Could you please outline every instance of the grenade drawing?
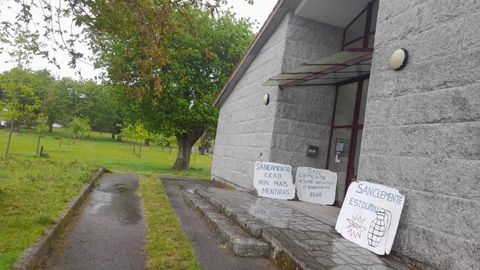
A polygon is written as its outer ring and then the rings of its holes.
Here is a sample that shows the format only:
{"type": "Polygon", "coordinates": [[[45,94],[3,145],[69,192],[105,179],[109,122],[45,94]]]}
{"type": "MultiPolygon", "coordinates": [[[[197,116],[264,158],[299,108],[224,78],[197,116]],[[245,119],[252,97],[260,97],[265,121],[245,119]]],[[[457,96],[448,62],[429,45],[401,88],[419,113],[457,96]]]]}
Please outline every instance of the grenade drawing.
{"type": "Polygon", "coordinates": [[[377,247],[381,241],[383,237],[387,234],[390,227],[391,219],[391,212],[383,208],[379,208],[376,212],[376,218],[371,221],[367,236],[368,244],[373,247],[377,247]]]}

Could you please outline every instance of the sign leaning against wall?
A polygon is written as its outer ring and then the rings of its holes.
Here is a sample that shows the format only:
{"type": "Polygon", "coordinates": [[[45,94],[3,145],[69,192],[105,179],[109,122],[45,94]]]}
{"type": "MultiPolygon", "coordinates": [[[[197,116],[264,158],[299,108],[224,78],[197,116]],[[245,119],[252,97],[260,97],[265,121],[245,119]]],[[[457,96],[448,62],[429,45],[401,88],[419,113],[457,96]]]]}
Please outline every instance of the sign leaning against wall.
{"type": "Polygon", "coordinates": [[[293,184],[292,167],[289,165],[267,162],[256,162],[254,172],[254,186],[256,189],[259,196],[263,197],[286,200],[295,198],[295,185],[293,184]]]}
{"type": "Polygon", "coordinates": [[[298,167],[296,172],[295,183],[299,200],[308,202],[321,204],[326,205],[330,205],[334,204],[336,190],[337,178],[337,173],[327,170],[308,167],[298,167]]]}
{"type": "Polygon", "coordinates": [[[398,226],[405,199],[405,197],[396,189],[364,181],[352,182],[348,189],[345,199],[338,217],[335,229],[345,238],[379,255],[389,254],[391,250],[398,226]]]}

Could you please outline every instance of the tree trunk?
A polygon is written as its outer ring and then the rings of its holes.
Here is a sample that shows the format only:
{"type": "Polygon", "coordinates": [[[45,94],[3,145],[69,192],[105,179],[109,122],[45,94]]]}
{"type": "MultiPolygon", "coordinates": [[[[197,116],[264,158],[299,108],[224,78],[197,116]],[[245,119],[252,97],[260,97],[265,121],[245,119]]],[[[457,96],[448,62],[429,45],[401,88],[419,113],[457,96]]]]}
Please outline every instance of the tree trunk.
{"type": "Polygon", "coordinates": [[[140,142],[139,147],[139,158],[141,158],[141,155],[142,145],[140,142]]]}
{"type": "Polygon", "coordinates": [[[12,124],[8,137],[8,139],[6,147],[4,159],[7,160],[9,155],[9,151],[10,147],[12,134],[14,130],[14,126],[12,124]]]}
{"type": "Polygon", "coordinates": [[[173,167],[176,171],[188,170],[189,168],[191,154],[192,148],[195,143],[200,137],[203,133],[203,129],[202,131],[191,132],[186,134],[176,135],[178,146],[177,158],[173,167]]]}
{"type": "Polygon", "coordinates": [[[53,127],[54,121],[52,117],[47,117],[47,120],[48,130],[50,134],[53,130],[53,127]]]}
{"type": "Polygon", "coordinates": [[[37,142],[36,153],[39,154],[39,148],[41,139],[41,135],[39,135],[38,138],[37,142]]]}
{"type": "Polygon", "coordinates": [[[115,132],[112,132],[111,134],[111,138],[114,139],[115,139],[115,132]]]}

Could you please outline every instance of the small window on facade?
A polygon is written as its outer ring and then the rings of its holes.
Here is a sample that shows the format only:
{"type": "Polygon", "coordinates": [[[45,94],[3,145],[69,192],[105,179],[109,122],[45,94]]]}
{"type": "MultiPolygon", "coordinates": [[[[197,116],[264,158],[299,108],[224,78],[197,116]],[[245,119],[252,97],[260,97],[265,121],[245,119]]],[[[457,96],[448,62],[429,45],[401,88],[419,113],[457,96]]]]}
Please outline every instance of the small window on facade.
{"type": "Polygon", "coordinates": [[[367,5],[365,9],[360,12],[344,30],[344,38],[343,49],[352,48],[373,48],[375,31],[376,29],[377,18],[379,2],[378,0],[374,0],[367,5]]]}
{"type": "Polygon", "coordinates": [[[355,40],[364,36],[365,30],[365,26],[367,15],[367,13],[365,9],[362,14],[353,21],[350,25],[345,28],[345,44],[349,43],[355,40]]]}

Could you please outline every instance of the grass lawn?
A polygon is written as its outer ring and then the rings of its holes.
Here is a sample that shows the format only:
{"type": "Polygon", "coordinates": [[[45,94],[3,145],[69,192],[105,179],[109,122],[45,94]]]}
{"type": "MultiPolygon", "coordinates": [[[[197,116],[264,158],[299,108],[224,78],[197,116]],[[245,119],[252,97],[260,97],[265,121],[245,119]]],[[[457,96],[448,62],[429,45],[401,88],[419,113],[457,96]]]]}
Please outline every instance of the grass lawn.
{"type": "Polygon", "coordinates": [[[33,158],[13,157],[6,162],[0,160],[0,269],[9,269],[23,251],[28,246],[39,239],[45,230],[52,225],[63,209],[65,209],[70,201],[91,177],[95,170],[94,166],[84,163],[71,161],[67,162],[57,161],[40,158],[33,158]]]}
{"type": "Polygon", "coordinates": [[[140,184],[140,193],[144,201],[144,206],[147,223],[147,230],[148,234],[145,249],[148,255],[147,266],[148,269],[200,269],[199,264],[194,254],[192,247],[185,234],[182,230],[169,202],[166,193],[162,184],[157,177],[149,176],[142,176],[140,184]]]}
{"type": "MultiPolygon", "coordinates": [[[[79,140],[68,146],[68,141],[65,137],[65,130],[61,129],[55,129],[52,134],[46,134],[41,143],[48,154],[49,158],[53,160],[76,161],[86,162],[99,167],[105,167],[113,171],[128,171],[140,173],[153,173],[165,175],[179,175],[202,179],[209,179],[210,175],[211,161],[211,157],[206,155],[203,156],[193,153],[191,159],[191,166],[190,170],[182,172],[178,172],[172,169],[176,156],[176,149],[174,148],[170,153],[169,149],[163,149],[156,146],[142,147],[142,154],[141,158],[132,152],[132,145],[125,143],[120,143],[111,139],[110,134],[94,132],[92,132],[89,139],[79,140]]],[[[30,157],[35,156],[37,141],[37,136],[33,133],[24,132],[14,133],[12,139],[11,154],[15,156],[30,157]]],[[[4,129],[0,129],[0,153],[3,156],[7,139],[7,131],[4,129]]]]}
{"type": "MultiPolygon", "coordinates": [[[[7,162],[0,158],[0,270],[9,269],[26,247],[38,240],[44,231],[50,226],[81,188],[91,177],[96,168],[105,167],[114,171],[126,171],[135,172],[141,175],[178,175],[204,179],[208,179],[210,174],[211,157],[192,154],[190,171],[178,172],[171,169],[176,157],[176,148],[171,151],[154,146],[143,147],[141,158],[132,152],[132,145],[124,143],[119,143],[111,139],[109,134],[103,134],[92,132],[90,138],[77,141],[69,146],[63,129],[57,129],[51,134],[46,133],[41,142],[49,158],[41,158],[36,155],[37,135],[24,131],[13,134],[10,152],[11,157],[7,162]]],[[[193,251],[172,210],[158,177],[142,176],[141,188],[148,224],[148,232],[146,248],[149,255],[148,265],[149,269],[200,269],[193,251]]],[[[0,128],[0,153],[3,158],[8,134],[6,130],[0,128]]]]}

